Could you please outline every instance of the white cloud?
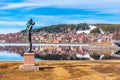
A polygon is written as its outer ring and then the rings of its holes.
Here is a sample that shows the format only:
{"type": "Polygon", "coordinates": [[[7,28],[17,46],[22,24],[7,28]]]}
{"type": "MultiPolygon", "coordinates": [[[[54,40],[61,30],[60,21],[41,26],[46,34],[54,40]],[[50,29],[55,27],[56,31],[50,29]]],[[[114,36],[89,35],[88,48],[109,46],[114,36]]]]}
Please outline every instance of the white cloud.
{"type": "Polygon", "coordinates": [[[74,23],[72,24],[85,23],[93,24],[98,23],[120,23],[115,21],[117,20],[113,21],[115,20],[112,21],[108,19],[99,18],[99,17],[96,18],[95,16],[91,15],[90,15],[86,17],[83,17],[86,15],[66,15],[68,16],[64,15],[55,16],[53,15],[54,16],[50,15],[52,16],[44,15],[29,15],[26,17],[32,16],[34,20],[35,18],[36,21],[40,21],[38,23],[40,22],[39,26],[44,26],[58,24],[70,24],[74,23]],[[43,24],[45,25],[40,25],[43,24]],[[91,17],[92,16],[94,17],[91,17]]]}
{"type": "Polygon", "coordinates": [[[62,8],[77,9],[82,9],[92,11],[98,13],[102,13],[102,14],[106,13],[111,14],[120,14],[120,8],[119,3],[120,5],[120,0],[23,0],[23,2],[11,3],[2,3],[5,4],[1,6],[0,4],[0,10],[4,10],[15,9],[23,8],[22,9],[30,10],[36,8],[47,7],[62,8]]]}
{"type": "Polygon", "coordinates": [[[9,25],[13,26],[20,25],[18,26],[22,26],[26,25],[26,22],[24,21],[0,21],[0,25],[6,25],[10,26],[9,25]]]}
{"type": "Polygon", "coordinates": [[[63,15],[53,16],[55,15],[27,15],[28,19],[30,16],[32,16],[32,18],[36,21],[37,21],[35,26],[45,26],[49,25],[60,24],[65,23],[66,20],[71,18],[72,17],[79,17],[83,15],[71,15],[67,16],[63,15]]]}
{"type": "Polygon", "coordinates": [[[0,29],[0,34],[3,34],[14,33],[21,31],[21,29],[13,28],[8,28],[4,29],[0,29]]]}
{"type": "MultiPolygon", "coordinates": [[[[60,15],[56,16],[52,15],[27,15],[25,16],[27,20],[28,19],[32,16],[34,22],[35,20],[35,26],[33,27],[44,26],[58,24],[70,23],[69,24],[73,23],[77,24],[78,23],[84,23],[82,22],[91,23],[120,23],[115,21],[118,21],[116,19],[116,15],[114,18],[113,16],[109,18],[109,17],[106,19],[100,17],[95,15],[86,15],[88,16],[84,15],[66,15],[68,16],[64,15],[60,15]],[[111,20],[112,18],[112,22],[111,20]]],[[[14,26],[12,27],[18,26],[20,29],[20,27],[23,28],[26,26],[26,22],[28,21],[17,21],[17,19],[14,20],[16,21],[7,20],[5,17],[5,19],[0,21],[0,26],[14,26]]],[[[10,18],[12,19],[11,16],[10,18]]],[[[117,17],[119,17],[118,15],[117,17]]]]}
{"type": "Polygon", "coordinates": [[[33,5],[33,7],[38,6],[40,5],[37,3],[8,3],[7,5],[0,8],[1,10],[10,9],[15,9],[28,7],[32,7],[33,5]]]}
{"type": "Polygon", "coordinates": [[[99,11],[100,10],[106,10],[111,11],[115,9],[120,9],[119,3],[120,5],[120,0],[58,0],[60,1],[56,0],[25,0],[24,2],[14,3],[9,3],[3,6],[2,5],[0,9],[10,9],[25,8],[31,8],[36,7],[34,8],[39,7],[51,7],[49,6],[53,7],[64,8],[68,8],[83,9],[94,9],[99,11]]]}
{"type": "Polygon", "coordinates": [[[20,26],[25,26],[26,22],[23,21],[0,21],[0,27],[2,27],[0,28],[0,34],[15,33],[15,32],[18,32],[21,31],[23,28],[21,27],[21,28],[19,28],[20,26]],[[6,28],[7,25],[7,28],[6,28]],[[8,27],[8,26],[10,26],[8,27]],[[18,26],[19,26],[19,27],[18,26]],[[18,28],[17,27],[18,27],[18,28]]]}

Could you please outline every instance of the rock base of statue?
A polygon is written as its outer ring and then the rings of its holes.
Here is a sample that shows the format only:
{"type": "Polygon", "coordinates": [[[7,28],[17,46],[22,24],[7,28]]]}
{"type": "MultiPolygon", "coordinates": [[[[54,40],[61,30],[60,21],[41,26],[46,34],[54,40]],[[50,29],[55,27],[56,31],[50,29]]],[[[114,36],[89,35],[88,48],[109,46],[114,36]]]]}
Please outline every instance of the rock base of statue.
{"type": "Polygon", "coordinates": [[[35,65],[35,61],[34,58],[35,54],[32,52],[26,52],[28,53],[24,53],[24,64],[19,66],[19,70],[39,70],[39,66],[37,65],[35,65]]]}

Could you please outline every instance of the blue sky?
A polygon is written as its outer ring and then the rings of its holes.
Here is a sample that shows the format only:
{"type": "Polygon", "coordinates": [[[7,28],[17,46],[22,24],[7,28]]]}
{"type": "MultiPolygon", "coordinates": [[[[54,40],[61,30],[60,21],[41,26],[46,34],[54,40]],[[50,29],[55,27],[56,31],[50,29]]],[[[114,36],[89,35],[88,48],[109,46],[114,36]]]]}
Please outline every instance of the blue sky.
{"type": "Polygon", "coordinates": [[[119,24],[120,22],[120,8],[119,3],[120,5],[120,0],[0,0],[0,33],[3,33],[16,32],[26,28],[26,23],[31,17],[36,22],[36,26],[35,24],[34,28],[49,25],[69,23],[75,23],[73,24],[81,23],[85,22],[90,24],[101,23],[115,23],[119,24]]]}

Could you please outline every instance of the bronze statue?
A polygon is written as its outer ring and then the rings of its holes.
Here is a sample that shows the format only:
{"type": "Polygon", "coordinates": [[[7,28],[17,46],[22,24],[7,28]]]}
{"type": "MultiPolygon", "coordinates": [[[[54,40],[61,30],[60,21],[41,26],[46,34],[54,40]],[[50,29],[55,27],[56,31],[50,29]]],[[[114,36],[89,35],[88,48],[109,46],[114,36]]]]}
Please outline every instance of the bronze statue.
{"type": "Polygon", "coordinates": [[[27,52],[32,52],[32,42],[31,35],[32,37],[31,32],[33,25],[35,25],[35,22],[33,22],[32,18],[27,22],[26,26],[27,24],[26,32],[27,30],[27,35],[28,41],[30,45],[29,51],[28,49],[27,52]]]}

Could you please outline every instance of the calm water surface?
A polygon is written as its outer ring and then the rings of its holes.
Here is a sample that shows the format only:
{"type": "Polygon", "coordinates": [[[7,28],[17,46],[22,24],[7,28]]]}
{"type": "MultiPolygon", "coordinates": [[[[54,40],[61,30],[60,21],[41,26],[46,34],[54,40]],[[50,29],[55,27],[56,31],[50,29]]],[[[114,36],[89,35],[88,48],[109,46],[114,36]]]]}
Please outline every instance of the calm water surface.
{"type": "MultiPolygon", "coordinates": [[[[115,50],[88,50],[81,46],[34,46],[33,49],[34,50],[36,55],[35,56],[35,60],[42,60],[40,59],[45,60],[107,60],[105,59],[110,60],[120,59],[120,52],[119,50],[113,51],[115,50]]],[[[27,48],[28,50],[28,46],[20,46],[16,45],[18,46],[0,46],[0,61],[23,61],[24,57],[23,59],[23,53],[24,53],[27,48]]]]}
{"type": "MultiPolygon", "coordinates": [[[[0,46],[0,61],[23,61],[24,59],[23,54],[28,47],[20,46],[0,46]]],[[[36,57],[35,56],[35,60],[42,60],[40,58],[36,57]]]]}

